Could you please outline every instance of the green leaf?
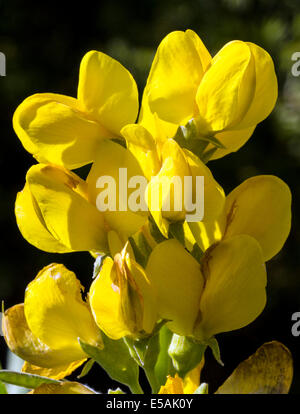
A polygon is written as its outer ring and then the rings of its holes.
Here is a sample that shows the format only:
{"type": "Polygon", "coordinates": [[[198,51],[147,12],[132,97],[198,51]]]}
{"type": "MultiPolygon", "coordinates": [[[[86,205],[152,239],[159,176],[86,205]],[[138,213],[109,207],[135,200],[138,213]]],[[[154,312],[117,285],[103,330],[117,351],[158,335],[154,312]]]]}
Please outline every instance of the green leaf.
{"type": "Polygon", "coordinates": [[[110,389],[108,390],[108,394],[125,394],[125,392],[124,392],[119,388],[118,388],[114,390],[110,389]]]}
{"type": "Polygon", "coordinates": [[[89,359],[84,365],[82,370],[80,374],[76,377],[79,379],[87,375],[90,371],[92,367],[95,362],[93,359],[89,359]]]}
{"type": "Polygon", "coordinates": [[[43,384],[60,383],[60,381],[45,377],[33,374],[30,374],[7,370],[0,370],[0,381],[29,389],[33,389],[43,384]]]}
{"type": "Polygon", "coordinates": [[[176,370],[181,378],[184,378],[187,373],[191,370],[195,368],[201,361],[204,355],[205,350],[208,345],[198,343],[189,338],[184,336],[180,336],[174,333],[168,351],[169,354],[172,359],[173,365],[176,370]]]}
{"type": "Polygon", "coordinates": [[[79,339],[79,342],[83,351],[97,362],[107,373],[111,378],[128,386],[132,392],[138,394],[143,393],[139,383],[139,367],[131,356],[125,343],[122,339],[118,340],[113,340],[109,338],[102,332],[102,337],[104,344],[104,348],[100,349],[84,342],[79,339]]]}

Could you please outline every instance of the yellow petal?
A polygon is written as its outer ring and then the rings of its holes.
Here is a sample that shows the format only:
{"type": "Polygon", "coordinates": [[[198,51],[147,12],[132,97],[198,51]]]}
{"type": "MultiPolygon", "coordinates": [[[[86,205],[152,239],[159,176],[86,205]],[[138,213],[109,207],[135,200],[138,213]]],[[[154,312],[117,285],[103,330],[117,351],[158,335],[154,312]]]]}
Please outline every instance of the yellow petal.
{"type": "Polygon", "coordinates": [[[287,394],[290,388],[293,376],[293,363],[290,351],[282,344],[276,341],[272,341],[264,344],[252,355],[246,360],[240,363],[231,375],[216,392],[218,394],[287,394]]]}
{"type": "Polygon", "coordinates": [[[90,119],[79,109],[79,105],[76,99],[62,95],[45,93],[47,94],[36,94],[24,100],[19,106],[15,112],[13,119],[13,124],[15,131],[26,150],[32,154],[40,162],[62,165],[68,168],[77,168],[85,164],[92,162],[95,150],[101,139],[113,137],[113,135],[105,130],[99,123],[94,120],[90,119]]]}
{"type": "Polygon", "coordinates": [[[44,375],[56,379],[60,379],[70,374],[87,359],[82,355],[83,359],[69,362],[69,357],[63,350],[53,350],[39,339],[35,337],[29,328],[24,313],[24,304],[18,304],[6,310],[3,317],[2,323],[5,340],[10,350],[24,360],[27,361],[23,367],[23,372],[34,373],[40,375],[44,375]]]}
{"type": "Polygon", "coordinates": [[[207,339],[218,333],[230,331],[244,327],[253,321],[263,311],[266,301],[266,271],[261,249],[257,241],[252,237],[245,235],[240,235],[221,242],[213,249],[207,251],[202,264],[202,271],[205,277],[206,281],[205,287],[200,302],[200,313],[195,328],[194,334],[199,340],[207,339]]]}
{"type": "Polygon", "coordinates": [[[253,57],[255,65],[255,91],[252,102],[247,112],[242,121],[239,125],[239,129],[250,127],[257,124],[265,119],[273,109],[277,100],[278,90],[277,79],[272,58],[264,49],[252,43],[247,43],[253,57]]]}
{"type": "MultiPolygon", "coordinates": [[[[225,195],[224,191],[221,186],[217,183],[208,167],[195,155],[191,152],[187,150],[184,151],[192,176],[195,180],[195,176],[204,177],[204,215],[202,219],[203,222],[209,222],[217,218],[220,214],[224,206],[225,200],[225,195]]],[[[198,193],[195,197],[199,197],[198,193]]]]}
{"type": "Polygon", "coordinates": [[[107,237],[103,214],[93,205],[87,199],[87,186],[85,182],[75,174],[63,168],[50,165],[39,164],[31,167],[27,174],[27,181],[31,192],[37,204],[47,228],[50,233],[61,243],[69,249],[75,251],[88,251],[92,250],[103,251],[107,251],[107,237]]]}
{"type": "Polygon", "coordinates": [[[53,379],[60,380],[70,375],[87,360],[85,359],[73,362],[49,368],[42,367],[31,364],[25,361],[22,367],[22,372],[36,375],[48,377],[53,379]]]}
{"type": "Polygon", "coordinates": [[[126,140],[127,146],[130,152],[134,155],[138,162],[145,176],[148,180],[154,175],[156,175],[160,168],[160,161],[158,151],[155,140],[152,136],[142,125],[132,124],[128,125],[122,129],[122,134],[126,140]]]}
{"type": "Polygon", "coordinates": [[[74,273],[65,268],[63,265],[55,264],[51,264],[40,271],[36,278],[28,285],[25,294],[24,309],[27,322],[29,327],[33,334],[53,350],[61,351],[65,352],[66,362],[72,362],[86,357],[78,342],[78,338],[95,346],[102,346],[100,332],[94,321],[88,305],[82,300],[81,295],[82,286],[74,273]]]}
{"type": "Polygon", "coordinates": [[[120,254],[117,254],[114,261],[110,258],[106,258],[99,275],[91,286],[89,295],[91,308],[95,319],[99,327],[112,339],[119,339],[124,336],[131,335],[137,335],[140,333],[151,333],[157,320],[157,314],[154,294],[144,271],[134,260],[131,260],[127,255],[123,260],[120,254]]]}
{"type": "Polygon", "coordinates": [[[265,261],[267,261],[280,251],[287,238],[290,231],[291,223],[291,193],[288,186],[280,179],[275,176],[261,175],[248,179],[236,188],[227,196],[225,209],[227,218],[227,224],[224,238],[228,238],[234,235],[241,234],[247,234],[255,238],[261,245],[265,261]]]}
{"type": "Polygon", "coordinates": [[[29,243],[42,250],[49,252],[66,253],[74,250],[69,248],[56,239],[54,235],[50,232],[49,232],[37,203],[30,191],[28,183],[26,183],[23,190],[17,194],[15,206],[15,212],[17,224],[22,235],[29,243]]]}
{"type": "Polygon", "coordinates": [[[113,282],[114,282],[115,273],[113,268],[114,266],[114,261],[108,256],[104,261],[99,275],[93,282],[90,288],[89,295],[90,306],[95,320],[97,324],[106,335],[113,339],[118,339],[131,333],[128,327],[120,314],[120,309],[121,303],[120,292],[113,282]]]}
{"type": "Polygon", "coordinates": [[[211,61],[211,65],[204,75],[197,92],[197,103],[199,108],[200,120],[203,124],[204,132],[214,131],[218,132],[238,124],[246,113],[252,101],[255,88],[255,70],[254,63],[250,48],[245,42],[239,41],[234,41],[225,45],[211,61]]]}
{"type": "Polygon", "coordinates": [[[58,384],[43,384],[40,386],[31,391],[30,394],[97,394],[89,388],[77,382],[62,382],[58,384]]]}
{"type": "MultiPolygon", "coordinates": [[[[233,130],[221,132],[216,134],[216,138],[226,147],[224,148],[216,148],[216,150],[210,158],[210,160],[218,159],[223,157],[230,153],[238,151],[249,139],[252,135],[256,126],[251,127],[246,129],[240,130],[233,130]]],[[[207,151],[211,150],[213,147],[210,143],[207,147],[207,151]]]]}
{"type": "Polygon", "coordinates": [[[193,394],[199,386],[200,384],[200,377],[202,370],[204,366],[204,361],[205,363],[204,356],[201,361],[194,369],[187,373],[185,377],[183,382],[184,392],[186,394],[193,394]]]}
{"type": "Polygon", "coordinates": [[[180,335],[191,335],[194,323],[198,313],[200,298],[203,289],[204,279],[201,273],[199,264],[184,248],[176,239],[171,239],[157,245],[152,252],[149,258],[146,268],[146,273],[157,297],[157,306],[158,312],[161,318],[173,321],[168,323],[168,327],[176,333],[180,335]]]}
{"type": "Polygon", "coordinates": [[[183,380],[177,375],[179,374],[175,374],[175,377],[169,376],[167,378],[166,384],[160,388],[158,394],[184,394],[183,384],[183,380]]]}
{"type": "Polygon", "coordinates": [[[97,182],[100,177],[108,176],[115,180],[116,186],[116,197],[113,191],[113,200],[115,201],[116,211],[107,210],[103,212],[106,222],[112,230],[116,231],[125,243],[129,237],[141,228],[147,219],[147,211],[139,211],[135,212],[130,210],[128,203],[129,198],[136,189],[128,188],[127,197],[125,191],[131,178],[135,176],[143,176],[142,171],[137,161],[129,150],[110,140],[106,140],[100,144],[95,155],[95,161],[91,169],[87,179],[88,186],[89,200],[93,205],[97,205],[97,199],[104,190],[97,187],[97,182]],[[124,183],[120,181],[120,169],[126,169],[127,181],[125,176],[124,183]],[[119,203],[120,201],[124,203],[124,207],[128,211],[121,211],[119,203]],[[123,192],[119,198],[120,191],[123,192]]]}
{"type": "Polygon", "coordinates": [[[103,53],[95,51],[89,51],[83,58],[81,62],[80,69],[78,91],[78,100],[83,111],[87,113],[95,119],[107,130],[119,137],[120,131],[125,125],[135,122],[138,111],[138,93],[136,84],[131,74],[116,60],[103,53]]]}
{"type": "Polygon", "coordinates": [[[167,35],[158,47],[151,69],[146,86],[151,111],[156,112],[160,118],[166,121],[178,124],[184,124],[194,116],[196,108],[195,101],[196,92],[206,68],[210,61],[210,57],[209,53],[198,36],[193,31],[189,30],[185,32],[175,31],[167,35]]]}

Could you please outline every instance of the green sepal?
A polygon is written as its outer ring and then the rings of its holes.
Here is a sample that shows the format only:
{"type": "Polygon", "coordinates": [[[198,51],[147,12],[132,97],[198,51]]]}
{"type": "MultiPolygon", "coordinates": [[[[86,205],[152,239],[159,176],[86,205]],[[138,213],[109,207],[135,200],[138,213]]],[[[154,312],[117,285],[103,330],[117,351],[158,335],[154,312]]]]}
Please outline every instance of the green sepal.
{"type": "Polygon", "coordinates": [[[79,379],[87,375],[90,371],[92,367],[95,362],[93,359],[89,359],[84,365],[82,370],[80,374],[76,377],[79,379]]]}
{"type": "Polygon", "coordinates": [[[176,371],[181,378],[184,378],[186,374],[197,366],[201,361],[204,355],[207,345],[195,342],[194,340],[184,336],[173,334],[171,342],[168,351],[170,357],[171,357],[173,365],[176,371]]]}
{"type": "Polygon", "coordinates": [[[146,238],[142,232],[141,230],[134,235],[135,236],[129,237],[129,241],[134,253],[135,258],[136,262],[140,264],[144,269],[147,264],[148,260],[152,250],[147,241],[146,238]]]}
{"type": "Polygon", "coordinates": [[[103,263],[104,259],[109,256],[106,254],[102,255],[99,255],[95,260],[93,270],[93,274],[92,278],[94,279],[95,278],[98,276],[101,270],[103,263]]]}
{"type": "Polygon", "coordinates": [[[160,231],[155,221],[151,215],[149,213],[149,219],[148,217],[149,225],[149,230],[151,235],[155,241],[156,243],[160,243],[166,240],[167,240],[160,231]]]}
{"type": "Polygon", "coordinates": [[[209,340],[205,341],[205,343],[208,347],[209,346],[212,351],[214,357],[218,363],[222,366],[224,366],[224,364],[221,359],[220,351],[218,343],[215,337],[211,337],[209,340]]]}
{"type": "Polygon", "coordinates": [[[158,387],[165,385],[168,375],[174,376],[176,372],[174,367],[172,363],[172,360],[168,352],[169,347],[172,339],[173,333],[164,325],[160,330],[158,337],[158,346],[159,350],[155,366],[154,367],[154,374],[157,381],[158,387]]]}
{"type": "Polygon", "coordinates": [[[29,389],[34,389],[43,384],[60,383],[60,381],[45,377],[34,374],[23,373],[9,370],[0,370],[0,381],[29,389]]]}
{"type": "Polygon", "coordinates": [[[139,368],[135,361],[130,354],[128,348],[122,339],[118,340],[113,340],[109,338],[102,332],[102,337],[104,345],[104,349],[100,349],[84,342],[79,339],[80,346],[86,354],[95,360],[107,373],[112,379],[124,384],[128,386],[133,393],[139,394],[143,393],[139,383],[139,368]]]}

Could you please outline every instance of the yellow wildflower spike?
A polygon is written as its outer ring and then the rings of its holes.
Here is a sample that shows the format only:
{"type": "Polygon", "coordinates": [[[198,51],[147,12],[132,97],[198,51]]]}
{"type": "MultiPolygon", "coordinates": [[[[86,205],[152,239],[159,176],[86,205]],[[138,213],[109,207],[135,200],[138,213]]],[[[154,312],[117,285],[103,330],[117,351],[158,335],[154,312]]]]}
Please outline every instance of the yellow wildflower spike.
{"type": "Polygon", "coordinates": [[[25,315],[29,328],[35,337],[36,337],[52,349],[64,353],[67,362],[72,362],[86,357],[78,342],[79,338],[83,341],[94,346],[103,347],[100,332],[93,319],[89,306],[82,300],[81,295],[82,286],[74,273],[65,268],[63,265],[55,264],[51,264],[40,271],[36,278],[28,285],[25,294],[24,309],[25,315]]]}
{"type": "Polygon", "coordinates": [[[247,359],[239,364],[230,376],[216,392],[218,394],[288,394],[291,385],[293,376],[293,361],[290,351],[282,344],[276,341],[272,341],[264,344],[252,355],[247,359]]]}
{"type": "Polygon", "coordinates": [[[31,153],[40,162],[58,164],[71,169],[79,167],[93,161],[96,148],[101,140],[108,138],[115,138],[120,136],[120,131],[126,124],[135,122],[138,111],[138,95],[136,83],[129,72],[117,61],[101,52],[90,51],[83,57],[80,68],[78,91],[78,99],[62,95],[45,93],[32,95],[21,103],[14,114],[13,121],[14,129],[26,150],[31,153]]]}

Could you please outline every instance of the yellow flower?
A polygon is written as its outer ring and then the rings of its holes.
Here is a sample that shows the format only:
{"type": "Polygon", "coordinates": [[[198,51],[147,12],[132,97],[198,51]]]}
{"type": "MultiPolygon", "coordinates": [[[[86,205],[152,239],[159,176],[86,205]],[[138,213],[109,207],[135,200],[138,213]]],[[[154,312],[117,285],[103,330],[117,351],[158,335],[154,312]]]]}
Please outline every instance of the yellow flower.
{"type": "Polygon", "coordinates": [[[189,223],[190,228],[198,243],[204,251],[213,244],[221,240],[226,240],[235,235],[246,234],[255,238],[259,243],[262,249],[265,262],[270,259],[281,250],[289,234],[291,226],[291,193],[289,187],[282,180],[275,176],[269,175],[259,175],[246,180],[232,191],[226,198],[224,208],[217,220],[204,223],[189,223]]]}
{"type": "Polygon", "coordinates": [[[82,59],[80,67],[77,99],[67,96],[49,93],[35,94],[24,100],[17,109],[13,118],[13,124],[15,131],[26,150],[32,154],[39,162],[58,164],[73,169],[94,161],[94,155],[99,143],[105,138],[115,138],[120,137],[120,129],[127,124],[135,122],[138,111],[138,95],[136,83],[129,72],[117,61],[103,53],[95,51],[89,51],[82,59]]]}
{"type": "Polygon", "coordinates": [[[103,265],[99,274],[92,284],[90,289],[89,296],[90,304],[95,321],[104,333],[112,339],[119,339],[125,336],[140,337],[144,335],[151,334],[158,318],[157,316],[155,296],[144,269],[129,256],[126,245],[121,253],[116,254],[113,261],[109,256],[104,260],[103,265]]]}
{"type": "MultiPolygon", "coordinates": [[[[264,344],[252,355],[246,360],[240,363],[233,372],[217,390],[215,394],[287,394],[290,388],[293,376],[293,361],[289,350],[282,344],[276,341],[272,341],[264,344]]],[[[192,372],[187,375],[183,381],[178,375],[168,377],[165,385],[161,387],[159,394],[193,394],[200,385],[201,370],[196,375],[192,372]],[[185,384],[186,378],[192,376],[192,387],[187,388],[185,384]]]]}
{"type": "Polygon", "coordinates": [[[83,301],[81,295],[82,286],[74,273],[59,264],[51,264],[40,271],[36,277],[26,288],[24,304],[19,304],[10,308],[4,313],[3,322],[3,331],[6,342],[10,350],[26,361],[23,367],[23,371],[59,379],[68,375],[84,362],[88,357],[82,350],[79,344],[78,339],[97,347],[103,348],[100,330],[95,323],[88,304],[83,301]]]}
{"type": "Polygon", "coordinates": [[[260,246],[254,238],[247,235],[238,235],[219,243],[206,251],[201,261],[201,265],[191,256],[177,240],[171,239],[157,245],[151,253],[146,268],[146,273],[157,298],[157,310],[160,317],[170,321],[166,326],[178,335],[193,337],[200,341],[205,342],[216,334],[241,328],[253,321],[262,311],[266,302],[266,271],[260,246]]]}
{"type": "Polygon", "coordinates": [[[155,139],[142,125],[128,125],[122,129],[122,133],[126,140],[128,148],[137,159],[142,169],[145,176],[149,181],[146,192],[146,200],[150,211],[157,225],[164,236],[168,238],[168,232],[170,223],[185,220],[187,214],[198,214],[202,215],[201,198],[204,203],[203,207],[204,211],[203,221],[210,221],[218,216],[222,210],[225,198],[223,190],[219,184],[215,181],[213,176],[210,171],[200,159],[188,150],[182,148],[172,139],[166,139],[160,143],[158,140],[158,135],[155,139]],[[201,185],[196,184],[197,177],[204,177],[203,195],[201,197],[201,185]],[[186,206],[188,199],[192,208],[189,212],[186,206]],[[185,183],[185,178],[192,180],[190,185],[185,183]],[[195,201],[200,202],[199,206],[195,201]]]}
{"type": "MultiPolygon", "coordinates": [[[[258,123],[265,119],[273,109],[277,98],[277,81],[272,59],[266,51],[253,43],[238,41],[229,42],[212,58],[199,37],[191,29],[184,32],[176,31],[169,34],[164,38],[159,46],[155,56],[144,93],[141,114],[139,122],[153,132],[154,116],[155,112],[162,122],[161,126],[168,133],[174,133],[172,126],[185,125],[190,119],[195,119],[198,129],[199,137],[204,139],[214,135],[226,148],[218,148],[210,159],[215,159],[237,150],[249,139],[258,123]]],[[[213,148],[209,145],[207,149],[213,148]]]]}
{"type": "Polygon", "coordinates": [[[98,177],[105,174],[111,175],[118,182],[118,174],[119,168],[127,168],[128,177],[142,174],[137,162],[127,149],[109,140],[104,140],[99,144],[94,163],[86,181],[63,167],[46,164],[38,164],[31,167],[27,173],[25,187],[17,196],[15,211],[18,226],[24,238],[33,245],[45,251],[62,253],[76,251],[89,251],[104,252],[108,251],[108,232],[113,231],[117,232],[123,243],[143,225],[147,217],[147,213],[127,211],[99,211],[96,205],[96,197],[97,193],[96,182],[98,177]]]}

